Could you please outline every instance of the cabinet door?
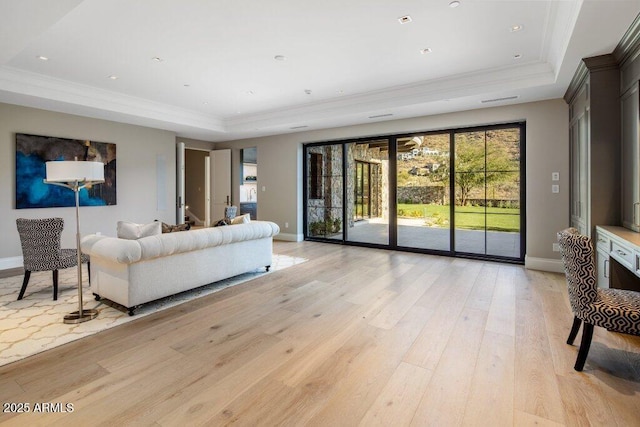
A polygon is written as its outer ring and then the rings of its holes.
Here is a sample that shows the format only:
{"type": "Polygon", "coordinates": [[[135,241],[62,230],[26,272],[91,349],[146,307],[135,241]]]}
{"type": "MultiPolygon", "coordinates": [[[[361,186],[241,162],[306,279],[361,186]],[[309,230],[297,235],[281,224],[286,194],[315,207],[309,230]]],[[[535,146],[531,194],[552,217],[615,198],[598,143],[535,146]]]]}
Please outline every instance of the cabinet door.
{"type": "Polygon", "coordinates": [[[588,229],[588,212],[589,170],[588,166],[589,146],[589,131],[588,127],[589,111],[584,107],[581,111],[577,111],[576,118],[573,122],[570,128],[571,194],[571,224],[583,233],[588,229]]]}
{"type": "Polygon", "coordinates": [[[638,134],[639,106],[638,83],[636,82],[633,87],[622,96],[621,101],[622,129],[622,218],[623,226],[636,231],[640,231],[640,204],[640,176],[639,171],[640,153],[639,146],[640,140],[638,134]]]}

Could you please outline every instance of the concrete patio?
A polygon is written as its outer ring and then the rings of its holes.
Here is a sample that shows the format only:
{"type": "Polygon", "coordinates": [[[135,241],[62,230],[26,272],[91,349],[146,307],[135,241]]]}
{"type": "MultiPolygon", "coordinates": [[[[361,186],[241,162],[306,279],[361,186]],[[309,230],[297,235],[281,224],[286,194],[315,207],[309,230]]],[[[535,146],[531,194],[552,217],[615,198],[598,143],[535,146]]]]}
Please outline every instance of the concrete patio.
{"type": "MultiPolygon", "coordinates": [[[[460,252],[519,258],[520,254],[520,234],[512,232],[486,231],[477,230],[455,229],[455,251],[460,252]]],[[[398,222],[398,246],[425,249],[450,251],[450,230],[446,228],[432,227],[426,226],[422,220],[406,219],[400,218],[398,222]]],[[[347,230],[347,241],[385,245],[389,243],[388,222],[378,218],[356,222],[354,226],[347,230]]],[[[342,233],[329,237],[333,239],[342,239],[342,233]]]]}

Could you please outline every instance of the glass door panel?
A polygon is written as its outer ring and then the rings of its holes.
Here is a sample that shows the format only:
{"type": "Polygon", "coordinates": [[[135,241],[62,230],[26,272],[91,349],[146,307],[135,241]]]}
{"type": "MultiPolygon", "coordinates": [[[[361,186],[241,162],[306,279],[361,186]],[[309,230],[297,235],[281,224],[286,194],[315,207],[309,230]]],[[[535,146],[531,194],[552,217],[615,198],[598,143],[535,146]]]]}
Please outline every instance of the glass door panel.
{"type": "Polygon", "coordinates": [[[468,253],[521,259],[520,174],[520,127],[513,128],[491,129],[474,132],[460,132],[455,134],[455,179],[454,183],[456,190],[455,221],[455,251],[468,253]]]}
{"type": "Polygon", "coordinates": [[[450,175],[449,171],[450,133],[444,133],[398,138],[397,143],[397,245],[403,247],[450,251],[450,175]]]}
{"type": "Polygon", "coordinates": [[[346,177],[347,193],[347,220],[346,241],[386,245],[389,245],[389,191],[387,178],[389,169],[389,144],[387,139],[346,144],[347,160],[346,177]]]}
{"type": "Polygon", "coordinates": [[[329,144],[331,145],[311,146],[306,148],[307,192],[306,208],[307,214],[306,222],[307,226],[307,236],[314,238],[337,240],[343,240],[343,163],[342,144],[329,144]]]}

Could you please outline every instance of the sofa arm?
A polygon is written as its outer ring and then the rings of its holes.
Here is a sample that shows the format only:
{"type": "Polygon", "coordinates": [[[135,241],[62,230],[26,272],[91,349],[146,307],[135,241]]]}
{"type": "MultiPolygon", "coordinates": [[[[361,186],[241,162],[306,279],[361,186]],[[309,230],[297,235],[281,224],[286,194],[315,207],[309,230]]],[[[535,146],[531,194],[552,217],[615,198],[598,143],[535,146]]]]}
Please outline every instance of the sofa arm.
{"type": "Polygon", "coordinates": [[[140,244],[135,240],[129,240],[92,234],[84,237],[81,241],[81,251],[91,257],[103,258],[110,261],[123,264],[128,264],[140,261],[142,252],[140,244]]]}

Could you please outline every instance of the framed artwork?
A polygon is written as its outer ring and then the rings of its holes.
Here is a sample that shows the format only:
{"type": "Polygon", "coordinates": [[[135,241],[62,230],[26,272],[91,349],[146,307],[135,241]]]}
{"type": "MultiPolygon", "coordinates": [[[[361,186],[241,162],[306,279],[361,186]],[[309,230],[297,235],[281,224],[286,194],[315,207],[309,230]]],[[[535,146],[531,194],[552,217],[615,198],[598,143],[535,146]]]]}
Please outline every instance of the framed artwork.
{"type": "Polygon", "coordinates": [[[116,144],[109,143],[16,133],[16,173],[15,178],[16,190],[15,195],[16,209],[56,207],[75,207],[75,193],[65,188],[44,183],[46,172],[45,162],[57,160],[86,160],[103,162],[105,183],[82,189],[79,193],[80,206],[97,206],[116,205],[116,144]]]}

